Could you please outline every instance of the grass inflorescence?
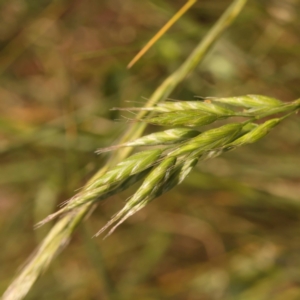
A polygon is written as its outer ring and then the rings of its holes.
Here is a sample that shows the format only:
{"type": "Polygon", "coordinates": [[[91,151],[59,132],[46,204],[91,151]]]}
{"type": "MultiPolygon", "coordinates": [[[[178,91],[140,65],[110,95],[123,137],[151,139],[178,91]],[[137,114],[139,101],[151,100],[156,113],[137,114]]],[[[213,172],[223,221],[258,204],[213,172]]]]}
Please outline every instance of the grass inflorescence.
{"type": "Polygon", "coordinates": [[[101,233],[111,226],[113,226],[109,234],[129,217],[144,207],[155,198],[179,184],[189,173],[199,160],[210,159],[228,151],[244,145],[255,142],[263,137],[273,128],[282,121],[285,117],[269,119],[258,125],[255,121],[272,114],[280,112],[288,114],[296,110],[300,107],[299,101],[285,103],[273,98],[257,95],[247,95],[238,97],[222,98],[210,98],[204,101],[189,101],[163,102],[152,108],[147,108],[154,113],[151,117],[145,117],[140,121],[171,127],[179,125],[181,126],[196,127],[192,129],[186,128],[174,128],[150,134],[129,142],[98,150],[98,153],[115,150],[121,147],[146,146],[164,146],[164,148],[142,151],[135,153],[109,170],[71,199],[67,201],[62,209],[46,218],[42,224],[66,212],[74,210],[87,203],[102,200],[129,187],[138,181],[143,180],[138,190],[127,202],[122,210],[113,217],[96,235],[101,233]],[[235,117],[244,117],[243,121],[230,123],[202,132],[198,131],[198,127],[222,119],[235,117]]]}

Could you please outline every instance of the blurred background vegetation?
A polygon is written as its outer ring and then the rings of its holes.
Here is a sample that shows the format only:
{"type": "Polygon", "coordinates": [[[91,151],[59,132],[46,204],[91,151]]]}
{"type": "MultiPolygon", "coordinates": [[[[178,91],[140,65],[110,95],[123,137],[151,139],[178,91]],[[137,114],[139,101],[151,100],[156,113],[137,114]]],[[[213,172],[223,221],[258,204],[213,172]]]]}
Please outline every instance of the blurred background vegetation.
{"type": "MultiPolygon", "coordinates": [[[[4,291],[19,267],[33,251],[52,225],[48,224],[37,230],[33,230],[33,225],[56,210],[58,204],[72,196],[105,162],[107,155],[98,156],[93,152],[98,148],[113,144],[128,125],[119,112],[109,110],[113,107],[141,106],[157,86],[176,69],[231,2],[230,0],[199,0],[132,69],[127,70],[126,65],[142,46],[169,20],[185,1],[83,0],[45,1],[1,0],[0,5],[0,158],[0,292],[4,291]]],[[[101,204],[79,229],[69,245],[36,284],[26,299],[118,299],[227,300],[300,299],[300,203],[299,199],[300,185],[300,118],[293,115],[260,142],[200,164],[183,184],[158,199],[127,221],[109,239],[91,238],[122,205],[133,189],[113,197],[101,204]]],[[[271,96],[284,101],[291,101],[300,97],[300,22],[300,0],[252,0],[198,68],[172,94],[172,98],[190,100],[196,96],[228,96],[252,93],[271,96]]],[[[153,126],[149,126],[148,133],[157,129],[153,126]]]]}

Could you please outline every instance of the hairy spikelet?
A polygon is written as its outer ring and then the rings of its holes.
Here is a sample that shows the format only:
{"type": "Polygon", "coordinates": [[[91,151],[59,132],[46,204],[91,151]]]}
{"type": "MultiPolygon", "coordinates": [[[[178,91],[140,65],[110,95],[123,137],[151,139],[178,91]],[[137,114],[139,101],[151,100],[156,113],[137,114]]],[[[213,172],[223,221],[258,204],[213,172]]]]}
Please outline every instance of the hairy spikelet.
{"type": "Polygon", "coordinates": [[[103,185],[110,184],[114,184],[118,181],[121,181],[148,168],[154,164],[159,158],[162,152],[161,150],[156,149],[154,150],[149,150],[140,152],[132,155],[120,163],[115,167],[96,180],[85,189],[88,191],[97,188],[103,185]]]}
{"type": "Polygon", "coordinates": [[[158,103],[156,106],[147,108],[127,108],[127,110],[132,110],[132,111],[136,110],[143,111],[164,112],[183,111],[192,110],[196,110],[209,113],[223,116],[226,115],[231,116],[229,115],[233,115],[236,113],[234,111],[230,109],[214,103],[211,103],[211,101],[165,101],[167,102],[158,103]]]}
{"type": "Polygon", "coordinates": [[[282,121],[282,118],[276,118],[267,121],[262,124],[259,125],[253,129],[249,132],[230,143],[229,146],[240,146],[246,144],[253,143],[257,141],[263,137],[272,129],[282,121]]]}
{"type": "Polygon", "coordinates": [[[176,111],[196,110],[205,112],[222,116],[227,116],[225,115],[231,116],[235,114],[236,113],[232,110],[224,107],[210,102],[210,101],[177,101],[173,102],[164,102],[160,103],[155,107],[154,108],[162,109],[167,112],[176,111]]]}
{"type": "Polygon", "coordinates": [[[125,179],[120,182],[109,184],[111,185],[105,185],[98,188],[82,192],[72,198],[70,202],[66,206],[67,209],[72,209],[91,201],[97,201],[105,199],[109,197],[126,189],[137,182],[142,179],[151,171],[152,167],[150,167],[136,174],[132,175],[125,179]]]}
{"type": "Polygon", "coordinates": [[[223,98],[213,97],[207,99],[211,99],[210,100],[234,106],[250,108],[267,107],[274,107],[279,106],[283,104],[281,101],[271,97],[268,97],[260,95],[247,95],[243,96],[233,97],[223,98]]]}
{"type": "Polygon", "coordinates": [[[198,159],[196,158],[191,158],[180,162],[176,165],[176,158],[168,157],[150,173],[145,179],[143,183],[136,193],[130,198],[124,208],[111,219],[96,235],[99,235],[108,228],[114,224],[115,224],[111,229],[108,234],[109,235],[121,224],[128,218],[132,215],[140,210],[144,207],[150,202],[157,197],[171,189],[175,186],[181,183],[187,176],[197,163],[198,159]]]}
{"type": "Polygon", "coordinates": [[[124,190],[144,177],[149,172],[151,168],[158,160],[162,152],[162,150],[155,149],[155,150],[142,151],[131,156],[117,165],[117,166],[106,173],[73,197],[64,203],[65,207],[64,207],[55,213],[50,215],[36,225],[38,227],[69,211],[89,202],[102,200],[124,190]]]}
{"type": "Polygon", "coordinates": [[[280,105],[271,107],[265,106],[252,108],[245,111],[243,111],[243,116],[253,117],[257,118],[261,118],[265,116],[274,115],[274,114],[283,113],[291,110],[295,110],[300,107],[296,100],[295,102],[289,103],[283,103],[280,105]]]}
{"type": "Polygon", "coordinates": [[[188,175],[198,162],[198,158],[192,157],[193,158],[188,158],[184,160],[177,164],[177,165],[173,170],[171,175],[169,179],[164,186],[161,191],[161,193],[167,192],[168,191],[174,187],[182,182],[188,175]]]}
{"type": "Polygon", "coordinates": [[[160,103],[153,107],[137,108],[126,108],[126,110],[150,111],[156,114],[154,117],[142,120],[144,121],[158,125],[167,126],[176,126],[176,124],[183,126],[202,126],[213,122],[219,119],[231,117],[261,117],[296,109],[300,107],[299,100],[289,103],[285,103],[273,98],[259,95],[245,95],[247,96],[231,97],[226,98],[210,97],[203,101],[169,101],[160,103]],[[244,110],[236,110],[238,107],[244,110]]]}
{"type": "Polygon", "coordinates": [[[189,142],[185,143],[179,147],[172,151],[167,154],[170,156],[180,156],[184,154],[191,153],[194,151],[196,151],[195,155],[199,155],[204,152],[216,148],[218,148],[225,145],[233,140],[238,136],[242,129],[243,125],[239,123],[235,123],[233,124],[229,124],[213,129],[207,131],[190,140],[189,142]]]}
{"type": "Polygon", "coordinates": [[[191,127],[196,126],[201,126],[205,125],[210,124],[216,121],[216,120],[225,118],[227,116],[222,116],[201,111],[195,110],[188,110],[184,111],[177,111],[162,113],[158,115],[144,120],[149,123],[162,126],[187,126],[191,127]]]}
{"type": "Polygon", "coordinates": [[[94,189],[86,191],[84,190],[73,197],[69,200],[64,203],[65,206],[58,211],[48,216],[43,220],[36,224],[35,228],[37,228],[54,219],[66,213],[90,202],[94,202],[104,200],[116,194],[121,192],[142,179],[146,177],[147,174],[151,171],[151,167],[136,174],[130,176],[121,182],[118,182],[114,184],[108,185],[104,185],[94,189]]]}
{"type": "Polygon", "coordinates": [[[129,217],[141,209],[145,206],[152,200],[161,194],[162,189],[170,177],[172,168],[173,168],[176,162],[176,158],[170,157],[161,162],[158,166],[156,166],[153,170],[145,179],[141,186],[137,191],[128,201],[122,210],[118,213],[108,222],[106,226],[101,229],[96,235],[100,234],[110,226],[117,222],[117,224],[110,230],[109,235],[122,223],[129,217]]]}
{"type": "Polygon", "coordinates": [[[128,147],[143,146],[166,145],[175,144],[186,140],[194,137],[201,132],[195,130],[184,128],[176,128],[160,132],[147,135],[143,137],[127,143],[101,149],[97,150],[97,153],[100,153],[109,151],[114,150],[121,147],[128,147]]]}

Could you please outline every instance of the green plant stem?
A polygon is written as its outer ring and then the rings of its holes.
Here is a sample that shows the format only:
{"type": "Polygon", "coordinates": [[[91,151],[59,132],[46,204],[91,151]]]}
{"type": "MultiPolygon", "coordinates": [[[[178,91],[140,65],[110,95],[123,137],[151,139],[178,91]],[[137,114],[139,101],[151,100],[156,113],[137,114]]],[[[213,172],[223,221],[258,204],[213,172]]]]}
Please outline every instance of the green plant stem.
{"type": "MultiPolygon", "coordinates": [[[[2,300],[16,300],[23,299],[39,276],[45,271],[50,263],[70,239],[75,229],[94,206],[91,202],[68,214],[67,214],[55,224],[28,262],[8,288],[2,297],[2,300]]],[[[208,51],[221,35],[236,18],[248,0],[234,0],[216,23],[181,66],[172,74],[158,87],[145,105],[145,107],[150,107],[156,104],[160,101],[168,97],[178,84],[201,62],[208,51]]],[[[110,167],[114,166],[128,156],[133,148],[128,147],[117,151],[111,157],[105,166],[96,173],[89,181],[86,185],[89,185],[106,172],[110,167]]],[[[146,125],[145,123],[133,123],[121,138],[120,143],[125,143],[130,140],[136,139],[142,135],[146,125]]],[[[137,115],[137,119],[144,117],[148,112],[142,111],[137,115]]]]}

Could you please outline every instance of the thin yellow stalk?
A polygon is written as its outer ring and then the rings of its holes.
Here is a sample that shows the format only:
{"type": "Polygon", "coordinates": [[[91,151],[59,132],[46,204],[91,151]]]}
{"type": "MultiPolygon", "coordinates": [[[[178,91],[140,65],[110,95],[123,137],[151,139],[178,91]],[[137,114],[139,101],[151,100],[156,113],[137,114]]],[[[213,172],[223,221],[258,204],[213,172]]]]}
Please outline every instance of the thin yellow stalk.
{"type": "Polygon", "coordinates": [[[192,7],[197,1],[198,0],[189,0],[169,21],[164,25],[154,37],[150,39],[146,45],[139,51],[135,57],[131,60],[127,66],[128,69],[132,67],[152,46],[168,31],[172,26],[182,15],[188,11],[188,9],[192,7]]]}

